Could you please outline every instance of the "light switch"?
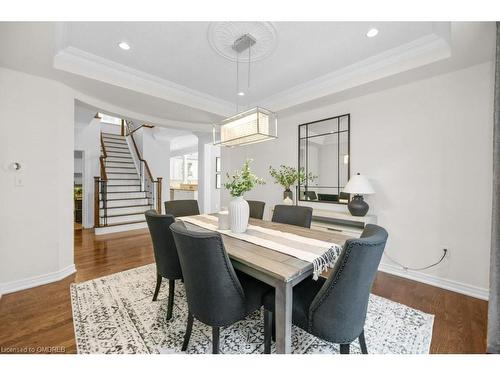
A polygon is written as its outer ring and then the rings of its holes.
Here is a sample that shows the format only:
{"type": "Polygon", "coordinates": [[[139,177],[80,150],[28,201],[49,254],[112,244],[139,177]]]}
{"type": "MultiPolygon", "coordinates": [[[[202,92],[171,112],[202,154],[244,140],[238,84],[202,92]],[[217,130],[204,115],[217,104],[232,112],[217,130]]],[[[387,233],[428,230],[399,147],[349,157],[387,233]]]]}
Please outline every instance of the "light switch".
{"type": "Polygon", "coordinates": [[[23,187],[24,185],[24,180],[22,176],[15,176],[15,186],[18,187],[23,187]]]}

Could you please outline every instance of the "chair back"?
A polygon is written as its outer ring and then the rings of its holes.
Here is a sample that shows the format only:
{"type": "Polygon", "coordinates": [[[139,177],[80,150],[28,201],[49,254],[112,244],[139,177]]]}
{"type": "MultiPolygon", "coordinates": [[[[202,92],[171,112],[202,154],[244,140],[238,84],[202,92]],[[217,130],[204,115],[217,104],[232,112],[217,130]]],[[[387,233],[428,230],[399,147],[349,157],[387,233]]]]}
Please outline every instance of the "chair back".
{"type": "Polygon", "coordinates": [[[265,206],[265,202],[259,201],[248,200],[249,208],[250,212],[249,215],[251,218],[259,219],[263,219],[264,210],[265,206]]]}
{"type": "Polygon", "coordinates": [[[325,340],[336,343],[349,343],[356,339],[363,332],[368,303],[371,290],[386,243],[388,235],[384,228],[369,224],[365,228],[360,239],[348,239],[332,273],[315,297],[309,308],[308,330],[313,334],[325,340]]]}
{"type": "Polygon", "coordinates": [[[165,213],[173,215],[175,217],[198,215],[200,214],[199,208],[197,200],[173,200],[171,201],[165,201],[164,203],[165,209],[165,213]]]}
{"type": "Polygon", "coordinates": [[[171,215],[160,215],[154,210],[149,210],[144,213],[152,240],[157,270],[160,275],[170,280],[182,279],[182,273],[175,243],[171,232],[169,228],[172,223],[175,222],[175,218],[171,215]]]}
{"type": "Polygon", "coordinates": [[[229,325],[240,319],[245,314],[245,294],[225,250],[220,234],[197,227],[181,221],[177,221],[170,226],[177,246],[180,262],[182,268],[188,305],[191,314],[199,320],[208,325],[219,327],[229,325]]]}
{"type": "Polygon", "coordinates": [[[303,206],[281,205],[275,205],[272,220],[274,222],[299,226],[307,228],[310,228],[311,224],[312,216],[312,208],[303,206]]]}

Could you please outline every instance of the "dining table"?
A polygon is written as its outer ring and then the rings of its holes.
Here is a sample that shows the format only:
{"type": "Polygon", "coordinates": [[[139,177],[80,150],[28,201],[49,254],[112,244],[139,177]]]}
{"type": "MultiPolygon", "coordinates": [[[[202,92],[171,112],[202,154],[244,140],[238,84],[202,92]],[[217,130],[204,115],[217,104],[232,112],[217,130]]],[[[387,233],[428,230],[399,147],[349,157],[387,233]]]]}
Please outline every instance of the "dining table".
{"type": "MultiPolygon", "coordinates": [[[[292,352],[292,321],[293,287],[308,277],[313,277],[313,264],[279,251],[221,233],[225,248],[234,268],[255,278],[275,288],[275,315],[276,353],[288,354],[292,352]]],[[[353,237],[338,231],[312,229],[291,225],[250,218],[249,224],[313,239],[334,243],[343,247],[346,240],[353,237]]],[[[330,271],[325,271],[319,277],[327,277],[330,271]]]]}

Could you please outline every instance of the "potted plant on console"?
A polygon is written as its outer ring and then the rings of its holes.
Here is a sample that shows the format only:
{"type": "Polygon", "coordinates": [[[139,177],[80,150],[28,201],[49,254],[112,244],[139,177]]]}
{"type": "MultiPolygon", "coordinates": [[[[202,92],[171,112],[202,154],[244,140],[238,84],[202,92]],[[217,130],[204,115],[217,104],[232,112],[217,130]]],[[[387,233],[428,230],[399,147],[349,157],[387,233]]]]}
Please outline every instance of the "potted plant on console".
{"type": "Polygon", "coordinates": [[[270,175],[274,178],[275,182],[280,185],[284,188],[283,197],[284,202],[293,203],[293,195],[292,191],[290,187],[298,182],[298,181],[303,183],[312,182],[318,177],[312,175],[312,173],[306,174],[304,168],[301,168],[298,170],[295,168],[283,165],[280,165],[279,169],[276,169],[271,166],[269,167],[269,171],[270,175]]]}
{"type": "Polygon", "coordinates": [[[243,194],[253,189],[256,185],[265,183],[263,179],[256,176],[251,172],[250,163],[254,160],[250,159],[246,159],[241,170],[235,171],[232,175],[226,174],[228,180],[224,185],[234,199],[231,200],[229,204],[229,218],[231,231],[235,233],[242,233],[246,231],[248,225],[249,215],[249,205],[243,197],[243,194]]]}

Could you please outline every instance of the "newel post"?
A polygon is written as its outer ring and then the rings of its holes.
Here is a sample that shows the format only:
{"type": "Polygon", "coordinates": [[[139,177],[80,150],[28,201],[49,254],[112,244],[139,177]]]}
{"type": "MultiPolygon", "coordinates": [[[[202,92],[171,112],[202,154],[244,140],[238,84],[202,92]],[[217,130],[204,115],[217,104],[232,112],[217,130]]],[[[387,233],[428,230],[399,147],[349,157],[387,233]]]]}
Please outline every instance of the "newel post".
{"type": "Polygon", "coordinates": [[[156,199],[157,205],[157,211],[160,215],[162,212],[162,189],[162,177],[158,177],[157,180],[157,195],[156,199]]]}
{"type": "Polygon", "coordinates": [[[99,204],[99,190],[100,178],[98,177],[94,177],[94,227],[99,229],[100,225],[99,214],[100,209],[99,204]]]}

